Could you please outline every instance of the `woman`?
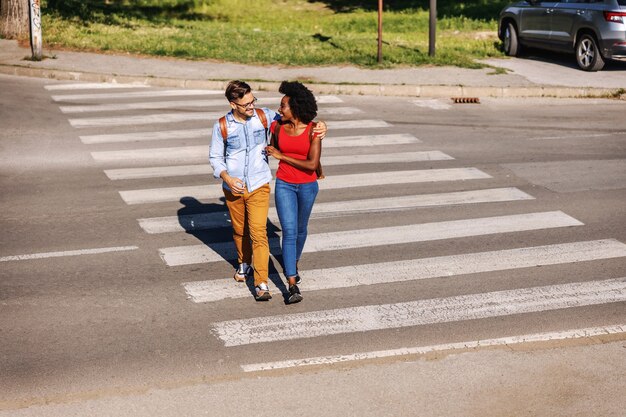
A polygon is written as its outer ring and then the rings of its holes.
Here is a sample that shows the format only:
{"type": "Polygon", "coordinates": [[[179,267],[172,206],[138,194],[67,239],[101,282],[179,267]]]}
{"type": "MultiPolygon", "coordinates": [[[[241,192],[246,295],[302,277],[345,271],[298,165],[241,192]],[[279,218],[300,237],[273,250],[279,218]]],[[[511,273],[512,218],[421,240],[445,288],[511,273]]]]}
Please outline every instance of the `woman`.
{"type": "Polygon", "coordinates": [[[313,120],[317,115],[317,106],[314,94],[301,83],[283,81],[278,91],[284,94],[278,112],[281,116],[280,124],[276,122],[271,127],[273,135],[272,145],[266,148],[267,154],[279,160],[275,188],[275,203],[282,229],[282,252],[284,273],[287,279],[289,290],[288,303],[297,303],[303,299],[298,286],[300,282],[297,267],[307,236],[307,225],[318,190],[316,169],[318,168],[321,154],[321,140],[316,133],[310,133],[314,126],[313,120]]]}

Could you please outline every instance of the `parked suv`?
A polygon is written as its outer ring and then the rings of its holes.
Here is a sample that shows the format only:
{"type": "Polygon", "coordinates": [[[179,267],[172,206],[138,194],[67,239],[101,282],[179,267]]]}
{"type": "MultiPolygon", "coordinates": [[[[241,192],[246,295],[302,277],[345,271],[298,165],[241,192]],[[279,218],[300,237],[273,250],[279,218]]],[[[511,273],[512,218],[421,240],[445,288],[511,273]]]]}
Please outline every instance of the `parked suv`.
{"type": "Polygon", "coordinates": [[[597,71],[602,69],[607,59],[619,59],[626,60],[626,0],[576,0],[550,1],[528,0],[515,3],[504,8],[500,13],[498,35],[503,42],[504,52],[510,56],[518,56],[524,47],[534,47],[558,51],[575,52],[576,60],[580,68],[586,71],[597,71]]]}

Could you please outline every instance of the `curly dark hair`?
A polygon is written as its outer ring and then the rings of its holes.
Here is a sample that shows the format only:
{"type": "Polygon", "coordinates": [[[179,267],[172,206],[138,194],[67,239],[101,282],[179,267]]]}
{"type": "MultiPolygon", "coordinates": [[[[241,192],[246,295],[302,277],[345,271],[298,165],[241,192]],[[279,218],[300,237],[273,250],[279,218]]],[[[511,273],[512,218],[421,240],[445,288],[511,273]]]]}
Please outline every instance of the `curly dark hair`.
{"type": "Polygon", "coordinates": [[[315,119],[318,109],[315,97],[311,91],[301,83],[296,81],[291,82],[283,81],[279,88],[279,92],[289,97],[289,106],[293,115],[302,122],[307,124],[315,119]]]}

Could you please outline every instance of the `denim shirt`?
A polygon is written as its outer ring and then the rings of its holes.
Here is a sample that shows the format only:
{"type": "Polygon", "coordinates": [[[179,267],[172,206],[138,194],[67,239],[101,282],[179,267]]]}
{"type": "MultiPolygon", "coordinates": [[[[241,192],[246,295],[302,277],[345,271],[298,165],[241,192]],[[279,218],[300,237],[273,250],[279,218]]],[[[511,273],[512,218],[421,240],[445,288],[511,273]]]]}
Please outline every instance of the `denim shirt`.
{"type": "MultiPolygon", "coordinates": [[[[218,120],[214,125],[209,155],[209,161],[214,171],[213,176],[220,179],[220,175],[225,169],[230,176],[242,179],[246,186],[248,192],[252,192],[271,181],[272,175],[264,150],[267,145],[266,131],[256,112],[245,124],[234,119],[232,111],[225,115],[228,135],[226,143],[226,152],[224,152],[224,142],[218,120]]],[[[268,127],[275,118],[279,117],[277,113],[267,108],[262,108],[268,120],[268,127]]],[[[228,185],[223,181],[223,188],[229,189],[228,185]]]]}

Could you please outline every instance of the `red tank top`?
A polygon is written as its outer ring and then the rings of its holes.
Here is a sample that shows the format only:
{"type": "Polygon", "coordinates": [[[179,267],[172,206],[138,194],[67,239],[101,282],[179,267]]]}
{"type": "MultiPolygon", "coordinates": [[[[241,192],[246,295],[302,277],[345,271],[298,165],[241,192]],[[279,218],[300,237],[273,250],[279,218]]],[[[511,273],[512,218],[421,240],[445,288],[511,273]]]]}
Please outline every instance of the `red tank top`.
{"type": "MultiPolygon", "coordinates": [[[[310,147],[309,132],[312,127],[312,123],[309,123],[303,133],[297,136],[289,136],[281,126],[274,122],[272,125],[272,132],[278,127],[280,128],[279,145],[280,152],[287,156],[301,160],[306,160],[310,147]]],[[[312,182],[316,180],[317,176],[314,170],[303,170],[295,167],[283,161],[279,161],[276,177],[286,182],[299,184],[312,182]]]]}

